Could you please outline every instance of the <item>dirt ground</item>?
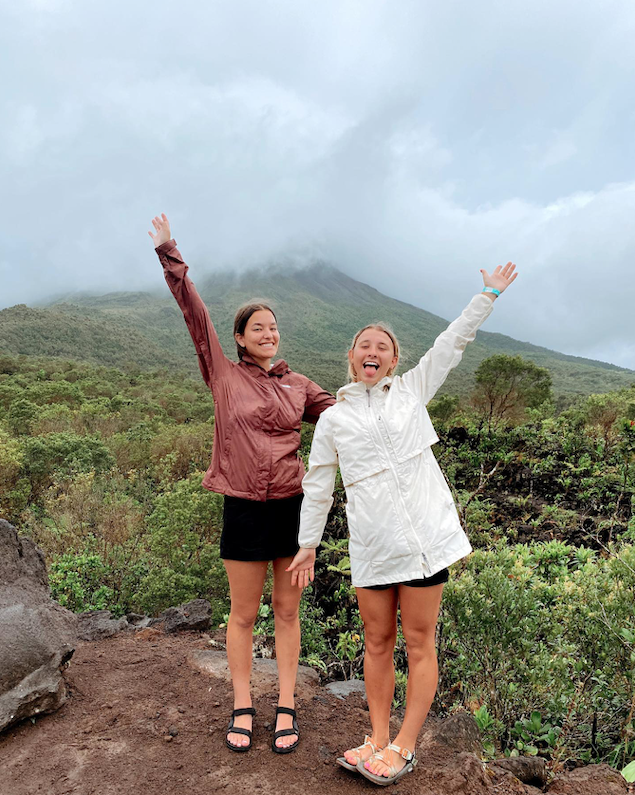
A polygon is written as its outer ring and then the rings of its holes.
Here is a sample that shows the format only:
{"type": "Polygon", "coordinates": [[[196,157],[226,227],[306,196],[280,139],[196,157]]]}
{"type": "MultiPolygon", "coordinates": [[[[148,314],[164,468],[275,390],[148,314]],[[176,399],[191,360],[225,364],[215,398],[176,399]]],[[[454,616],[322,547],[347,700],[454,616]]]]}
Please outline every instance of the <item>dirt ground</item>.
{"type": "MultiPolygon", "coordinates": [[[[302,743],[295,753],[282,756],[271,752],[271,730],[265,727],[274,717],[275,694],[258,697],[253,749],[245,754],[233,753],[223,745],[231,704],[230,687],[226,682],[202,673],[187,662],[187,655],[195,649],[209,648],[207,636],[196,633],[168,636],[147,630],[136,633],[121,633],[109,639],[79,645],[66,673],[71,697],[58,712],[16,726],[0,735],[0,795],[138,795],[169,795],[210,792],[306,795],[379,791],[372,783],[335,765],[334,759],[344,749],[360,743],[369,727],[365,702],[357,695],[341,701],[319,688],[297,704],[302,743]]],[[[421,757],[417,770],[398,784],[400,792],[416,795],[441,795],[446,792],[486,793],[513,791],[485,781],[478,768],[472,782],[448,773],[447,788],[439,771],[448,760],[421,757]]]]}

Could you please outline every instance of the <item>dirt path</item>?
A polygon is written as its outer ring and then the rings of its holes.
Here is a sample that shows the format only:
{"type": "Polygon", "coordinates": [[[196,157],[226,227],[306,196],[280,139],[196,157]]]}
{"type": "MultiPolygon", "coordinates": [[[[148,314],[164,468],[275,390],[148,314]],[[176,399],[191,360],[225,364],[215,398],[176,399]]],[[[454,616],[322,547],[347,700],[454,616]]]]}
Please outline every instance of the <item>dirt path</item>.
{"type": "MultiPolygon", "coordinates": [[[[305,795],[381,791],[369,782],[334,765],[334,758],[345,748],[359,743],[368,729],[368,714],[360,696],[341,701],[319,689],[313,696],[297,703],[302,737],[300,748],[288,756],[275,755],[270,749],[271,731],[263,727],[274,718],[275,694],[256,699],[257,716],[253,750],[245,754],[235,754],[224,747],[224,735],[231,704],[229,684],[195,670],[185,659],[193,649],[208,648],[206,637],[195,634],[175,636],[158,635],[151,630],[134,634],[122,633],[107,640],[79,645],[66,675],[72,697],[57,713],[39,718],[34,725],[28,721],[0,735],[0,795],[146,795],[169,795],[212,792],[305,795]]],[[[416,795],[439,795],[443,793],[511,793],[525,790],[501,788],[483,775],[477,762],[473,782],[448,770],[447,788],[443,782],[443,758],[421,758],[418,770],[399,785],[400,792],[416,795]]]]}

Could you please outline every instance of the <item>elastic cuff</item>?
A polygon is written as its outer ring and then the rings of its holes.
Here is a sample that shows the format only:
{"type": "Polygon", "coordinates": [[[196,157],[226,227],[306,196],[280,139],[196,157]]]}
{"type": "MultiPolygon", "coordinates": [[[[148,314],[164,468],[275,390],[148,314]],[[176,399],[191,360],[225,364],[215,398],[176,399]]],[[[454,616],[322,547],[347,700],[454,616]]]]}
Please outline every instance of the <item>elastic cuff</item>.
{"type": "Polygon", "coordinates": [[[154,249],[159,254],[167,254],[171,251],[177,247],[176,241],[172,238],[154,249]]]}

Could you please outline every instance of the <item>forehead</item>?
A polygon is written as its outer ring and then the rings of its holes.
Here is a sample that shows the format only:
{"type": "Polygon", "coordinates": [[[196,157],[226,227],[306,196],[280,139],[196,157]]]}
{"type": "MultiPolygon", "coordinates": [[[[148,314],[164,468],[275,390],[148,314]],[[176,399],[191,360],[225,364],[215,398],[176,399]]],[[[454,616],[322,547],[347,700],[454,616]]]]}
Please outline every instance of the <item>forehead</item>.
{"type": "Polygon", "coordinates": [[[272,312],[268,310],[257,310],[252,314],[247,323],[247,327],[251,327],[255,325],[264,325],[268,326],[272,325],[276,325],[276,320],[272,312]]]}
{"type": "Polygon", "coordinates": [[[394,349],[393,343],[389,335],[380,329],[370,329],[365,329],[361,334],[357,341],[356,345],[360,345],[366,343],[373,343],[378,345],[382,344],[394,349]]]}

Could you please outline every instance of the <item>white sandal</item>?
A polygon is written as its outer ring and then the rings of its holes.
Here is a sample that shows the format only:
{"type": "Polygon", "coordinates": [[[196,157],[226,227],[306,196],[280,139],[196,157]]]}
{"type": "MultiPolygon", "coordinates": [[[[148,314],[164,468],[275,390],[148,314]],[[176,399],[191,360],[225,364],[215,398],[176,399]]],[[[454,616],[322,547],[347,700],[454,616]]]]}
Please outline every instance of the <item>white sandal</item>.
{"type": "Polygon", "coordinates": [[[385,763],[389,769],[389,776],[378,775],[371,772],[364,767],[365,763],[360,761],[357,766],[357,770],[367,779],[378,785],[383,786],[395,783],[403,776],[408,773],[413,771],[417,763],[414,753],[400,747],[394,744],[390,744],[381,751],[374,753],[372,758],[378,759],[385,763]],[[384,751],[393,751],[404,759],[406,763],[401,769],[397,769],[394,765],[389,764],[388,760],[383,755],[384,751]]]}
{"type": "MultiPolygon", "coordinates": [[[[366,746],[370,746],[372,752],[371,756],[379,752],[382,749],[374,743],[370,737],[366,734],[364,744],[349,750],[356,753],[360,756],[361,752],[366,746]]],[[[348,770],[353,772],[357,772],[358,766],[349,763],[344,756],[343,756],[336,759],[336,763],[348,770]]],[[[362,760],[360,757],[358,764],[363,764],[366,760],[362,760]]]]}

